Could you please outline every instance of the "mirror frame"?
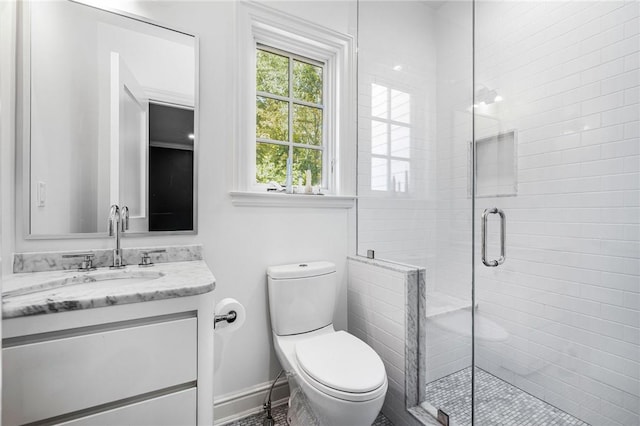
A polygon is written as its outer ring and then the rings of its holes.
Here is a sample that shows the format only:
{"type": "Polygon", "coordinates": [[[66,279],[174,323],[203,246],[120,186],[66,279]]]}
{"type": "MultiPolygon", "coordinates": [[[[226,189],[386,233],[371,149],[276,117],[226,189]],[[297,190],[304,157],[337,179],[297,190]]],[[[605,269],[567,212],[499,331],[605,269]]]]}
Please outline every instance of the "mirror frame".
{"type": "MultiPolygon", "coordinates": [[[[106,232],[55,234],[31,234],[31,225],[31,103],[31,0],[17,2],[17,48],[16,75],[16,191],[16,231],[21,233],[25,240],[88,239],[95,238],[112,238],[106,232]]],[[[193,230],[126,232],[121,233],[121,237],[146,237],[176,235],[196,235],[198,231],[198,187],[199,141],[200,137],[199,124],[199,36],[123,10],[98,5],[90,0],[61,0],[109,13],[193,37],[195,61],[194,66],[195,79],[194,98],[194,123],[193,186],[193,230]]]]}

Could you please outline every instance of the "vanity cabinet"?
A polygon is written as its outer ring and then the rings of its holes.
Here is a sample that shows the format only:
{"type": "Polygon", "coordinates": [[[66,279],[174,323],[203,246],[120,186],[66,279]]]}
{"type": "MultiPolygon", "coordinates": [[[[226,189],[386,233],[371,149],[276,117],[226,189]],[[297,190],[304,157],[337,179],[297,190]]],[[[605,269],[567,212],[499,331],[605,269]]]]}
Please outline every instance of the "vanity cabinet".
{"type": "Polygon", "coordinates": [[[2,424],[7,426],[31,423],[77,425],[188,425],[213,424],[213,292],[199,295],[156,301],[8,319],[3,322],[3,397],[2,424]]]}
{"type": "Polygon", "coordinates": [[[113,426],[127,424],[138,426],[165,426],[188,425],[196,424],[196,389],[190,389],[166,395],[106,411],[65,422],[60,424],[67,426],[113,426]],[[126,418],[126,423],[122,421],[126,418]]]}

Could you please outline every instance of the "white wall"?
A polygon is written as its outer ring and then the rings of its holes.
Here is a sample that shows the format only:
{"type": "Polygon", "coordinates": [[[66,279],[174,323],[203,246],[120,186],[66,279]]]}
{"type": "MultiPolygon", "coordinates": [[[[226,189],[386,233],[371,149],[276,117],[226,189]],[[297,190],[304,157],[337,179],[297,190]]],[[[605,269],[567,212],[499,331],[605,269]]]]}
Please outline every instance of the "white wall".
{"type": "MultiPolygon", "coordinates": [[[[233,145],[238,142],[233,139],[234,121],[243,119],[234,116],[235,38],[235,2],[142,2],[130,4],[131,11],[200,37],[200,133],[198,167],[198,234],[194,236],[123,238],[123,248],[138,246],[200,243],[204,245],[205,260],[216,277],[216,300],[233,296],[247,308],[247,320],[242,329],[231,335],[217,335],[215,343],[215,398],[249,389],[273,380],[280,368],[272,349],[265,272],[269,265],[324,259],[336,263],[341,287],[335,322],[338,329],[346,329],[346,260],[352,211],[347,209],[321,209],[233,207],[229,195],[233,174],[233,145]]],[[[355,17],[352,3],[305,2],[304,7],[296,2],[277,3],[278,8],[292,11],[339,31],[353,34],[351,21],[342,17],[355,17]]],[[[111,248],[114,242],[109,239],[66,240],[25,240],[22,236],[23,222],[19,219],[15,248],[17,252],[48,250],[111,248]]]]}
{"type": "MultiPolygon", "coordinates": [[[[12,174],[14,150],[13,141],[15,137],[15,130],[14,126],[15,112],[11,106],[15,100],[15,93],[13,89],[15,85],[15,32],[16,9],[14,2],[0,2],[0,49],[3,53],[0,57],[0,292],[2,288],[2,280],[10,264],[10,254],[13,247],[13,222],[14,214],[8,206],[12,205],[13,187],[14,182],[12,174]]],[[[2,394],[2,372],[0,368],[0,394],[2,394]]],[[[0,323],[0,340],[2,337],[2,327],[0,323]]],[[[2,413],[2,406],[0,402],[0,417],[2,413]]],[[[3,358],[0,350],[0,364],[3,358]]]]}
{"type": "Polygon", "coordinates": [[[96,45],[95,36],[90,23],[73,17],[72,12],[76,9],[72,3],[61,9],[59,2],[44,2],[31,9],[31,22],[36,36],[31,40],[31,50],[32,80],[30,97],[32,106],[30,119],[39,126],[32,126],[31,137],[33,146],[31,191],[34,196],[31,201],[33,231],[39,234],[52,233],[85,232],[96,227],[96,181],[94,173],[97,165],[95,154],[97,140],[98,117],[97,110],[97,63],[91,59],[97,58],[92,48],[96,45]],[[46,184],[46,206],[38,207],[35,195],[39,181],[46,184]],[[86,57],[88,61],[76,61],[77,56],[86,57]],[[82,37],[73,38],[74,31],[81,33],[82,37]],[[65,50],[53,46],[68,46],[65,50]],[[65,100],[65,107],[61,107],[61,100],[65,100]],[[37,36],[41,34],[48,34],[42,38],[37,36]]]}
{"type": "Polygon", "coordinates": [[[0,8],[1,50],[8,53],[0,56],[0,238],[0,256],[3,260],[1,264],[0,277],[5,275],[11,271],[11,263],[10,259],[14,248],[14,236],[15,228],[14,221],[15,213],[12,208],[15,190],[14,185],[15,125],[15,111],[12,106],[15,100],[14,88],[15,84],[15,41],[16,31],[15,24],[16,8],[14,2],[0,2],[0,8]]]}

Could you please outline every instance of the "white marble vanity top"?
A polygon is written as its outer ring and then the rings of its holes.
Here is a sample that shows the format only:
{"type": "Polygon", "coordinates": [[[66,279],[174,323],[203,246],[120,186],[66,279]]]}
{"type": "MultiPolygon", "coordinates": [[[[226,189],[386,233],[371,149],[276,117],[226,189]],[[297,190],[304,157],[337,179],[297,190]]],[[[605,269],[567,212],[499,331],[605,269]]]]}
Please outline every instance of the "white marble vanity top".
{"type": "Polygon", "coordinates": [[[59,270],[36,272],[19,273],[8,276],[2,281],[2,318],[8,318],[94,308],[196,295],[213,291],[215,284],[215,278],[203,259],[177,262],[157,263],[149,267],[130,265],[120,269],[99,268],[89,272],[80,272],[73,270],[59,270]]]}

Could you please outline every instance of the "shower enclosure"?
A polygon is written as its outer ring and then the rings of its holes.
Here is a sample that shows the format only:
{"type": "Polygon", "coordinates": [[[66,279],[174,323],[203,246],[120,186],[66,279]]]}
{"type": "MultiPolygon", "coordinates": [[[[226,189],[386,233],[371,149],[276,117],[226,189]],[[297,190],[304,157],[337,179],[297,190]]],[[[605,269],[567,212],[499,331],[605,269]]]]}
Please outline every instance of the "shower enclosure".
{"type": "Polygon", "coordinates": [[[423,358],[419,364],[420,409],[456,424],[502,424],[639,425],[640,415],[640,2],[634,1],[358,1],[358,254],[425,269],[426,304],[419,313],[422,326],[418,352],[423,358]]]}

